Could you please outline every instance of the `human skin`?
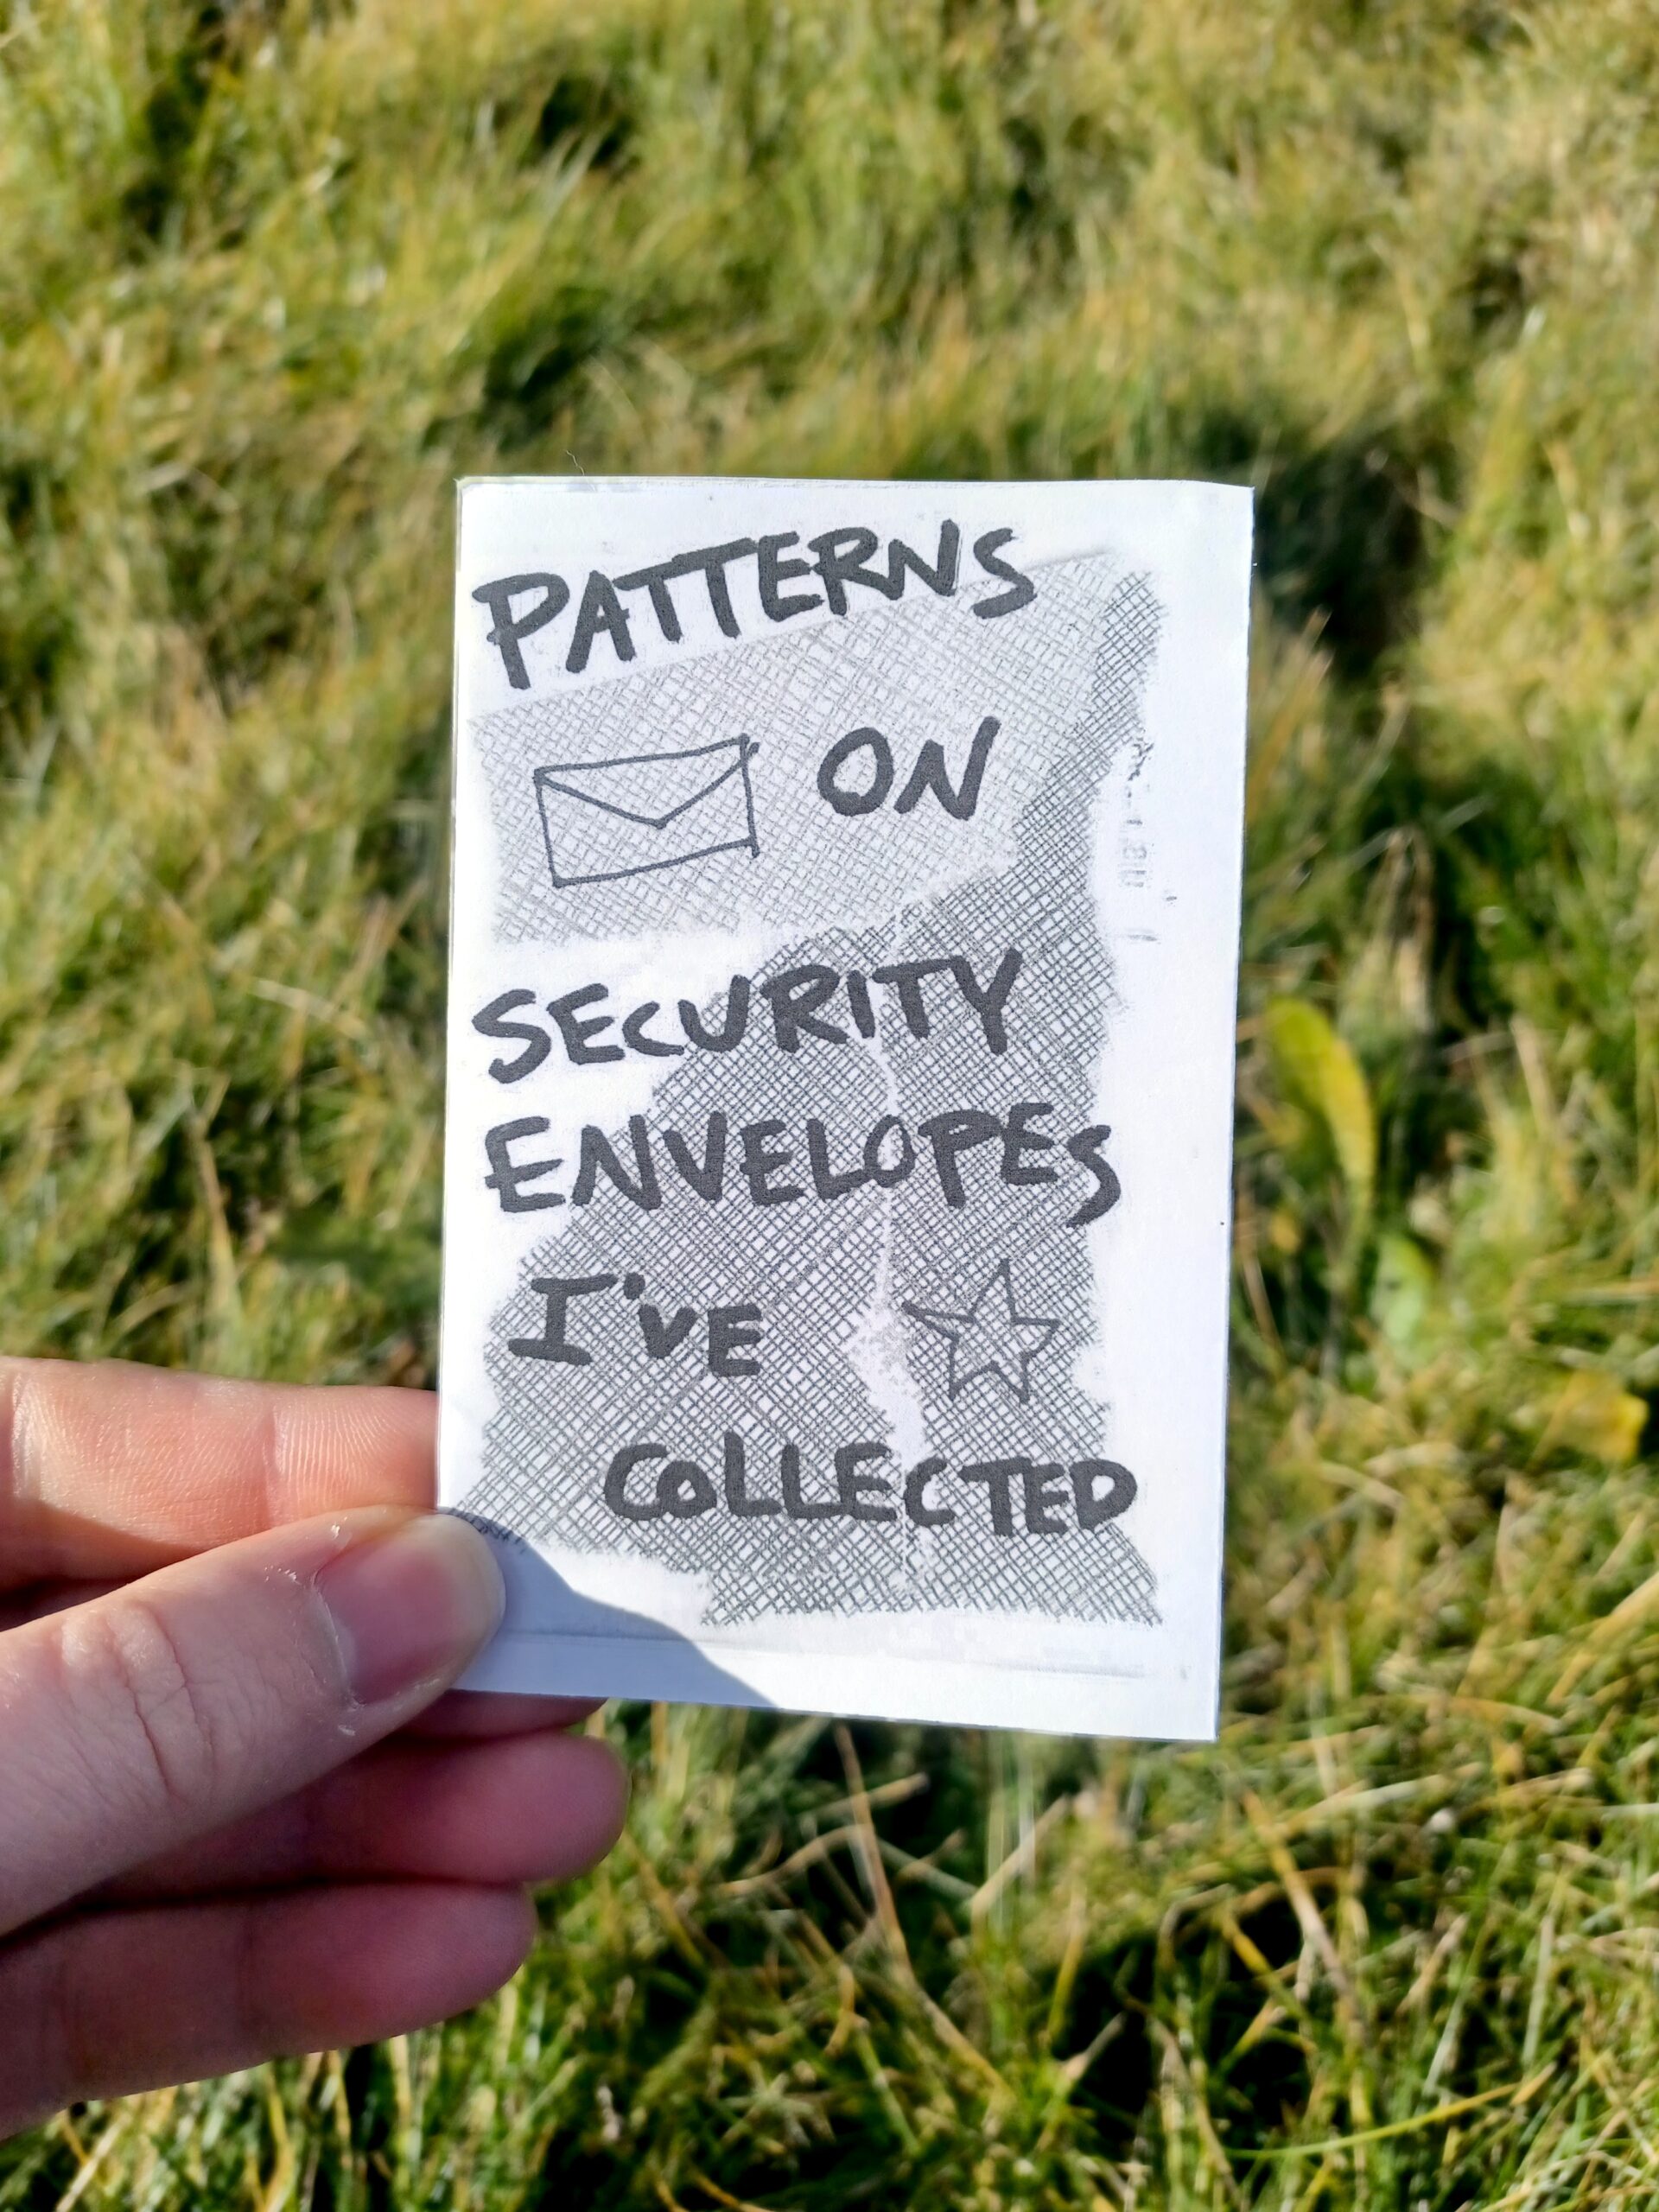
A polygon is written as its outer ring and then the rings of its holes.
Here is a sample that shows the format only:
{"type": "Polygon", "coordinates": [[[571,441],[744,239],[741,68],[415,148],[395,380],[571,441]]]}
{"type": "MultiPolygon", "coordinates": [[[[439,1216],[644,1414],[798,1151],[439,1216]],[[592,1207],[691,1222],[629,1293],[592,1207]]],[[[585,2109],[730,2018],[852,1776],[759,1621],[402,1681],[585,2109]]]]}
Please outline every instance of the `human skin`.
{"type": "Polygon", "coordinates": [[[517,1970],[536,1930],[526,1885],[571,1877],[604,1853],[622,1827],[626,1782],[607,1745],[570,1730],[588,1700],[474,1696],[450,1687],[499,1624],[504,1593],[489,1548],[465,1522],[432,1513],[435,1401],[412,1390],[270,1387],[124,1365],[0,1360],[0,2137],[73,2102],[232,2070],[270,2056],[368,2041],[428,2024],[480,2000],[517,1970]]]}

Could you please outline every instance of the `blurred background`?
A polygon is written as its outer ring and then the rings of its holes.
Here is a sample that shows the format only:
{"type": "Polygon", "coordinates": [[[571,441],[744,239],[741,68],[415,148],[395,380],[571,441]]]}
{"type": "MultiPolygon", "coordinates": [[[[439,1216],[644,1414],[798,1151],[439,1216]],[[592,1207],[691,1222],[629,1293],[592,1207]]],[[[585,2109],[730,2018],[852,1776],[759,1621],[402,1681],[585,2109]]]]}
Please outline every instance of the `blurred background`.
{"type": "Polygon", "coordinates": [[[73,2114],[0,2153],[0,2207],[413,2208],[1285,2207],[1649,2206],[1656,2191],[1659,1529],[1651,1473],[1659,1292],[1659,601],[1656,601],[1659,13],[1649,0],[0,0],[0,1327],[9,1351],[124,1357],[294,1379],[435,1380],[453,480],[488,470],[1052,477],[1210,475],[1257,487],[1224,1706],[1218,1746],[1175,1750],[664,1709],[611,1714],[638,1774],[631,1835],[604,1869],[548,1904],[545,1942],[500,2001],[445,2031],[73,2114]]]}

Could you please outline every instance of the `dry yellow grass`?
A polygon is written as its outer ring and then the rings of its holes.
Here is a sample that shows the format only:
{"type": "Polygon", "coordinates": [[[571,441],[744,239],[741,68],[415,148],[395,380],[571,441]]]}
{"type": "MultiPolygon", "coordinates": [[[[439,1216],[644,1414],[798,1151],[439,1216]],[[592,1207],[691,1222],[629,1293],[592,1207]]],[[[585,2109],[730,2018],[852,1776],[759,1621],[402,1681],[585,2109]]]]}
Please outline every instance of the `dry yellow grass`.
{"type": "Polygon", "coordinates": [[[1221,474],[1260,488],[1225,1716],[1213,1751],[1058,1744],[684,1713],[617,1716],[641,1777],[630,1844],[550,1916],[548,1942],[499,2005],[416,2042],[80,2114],[0,2154],[0,2205],[115,2207],[954,2206],[1644,2207],[1656,2191],[1659,1535],[1649,1468],[1659,1138],[1659,601],[1656,601],[1659,16],[1649,3],[1024,0],[627,0],[185,5],[181,0],[0,0],[0,1283],[10,1349],[125,1355],[286,1376],[428,1377],[435,1289],[451,480],[497,468],[914,474],[1221,474]]]}

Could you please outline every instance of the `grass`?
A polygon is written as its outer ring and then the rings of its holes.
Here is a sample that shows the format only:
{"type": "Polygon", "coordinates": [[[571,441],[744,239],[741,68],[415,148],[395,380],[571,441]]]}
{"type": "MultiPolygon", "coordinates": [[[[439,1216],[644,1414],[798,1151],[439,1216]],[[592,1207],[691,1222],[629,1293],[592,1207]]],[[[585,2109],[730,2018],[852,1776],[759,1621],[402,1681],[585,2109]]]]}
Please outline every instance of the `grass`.
{"type": "Polygon", "coordinates": [[[1643,2207],[1655,2199],[1659,2075],[1659,1522],[1650,1472],[1659,1293],[1659,443],[1653,435],[1659,19],[1649,0],[929,0],[365,1],[0,0],[0,1304],[10,1347],[298,1376],[430,1380],[436,1289],[451,480],[497,468],[966,475],[1222,474],[1259,487],[1225,1689],[1220,1744],[1179,1751],[659,1710],[613,1715],[639,1777],[630,1840],[549,1910],[546,1942],[502,2000],[443,2031],[73,2115],[0,2154],[0,2207],[371,2209],[1001,2207],[1643,2207]]]}

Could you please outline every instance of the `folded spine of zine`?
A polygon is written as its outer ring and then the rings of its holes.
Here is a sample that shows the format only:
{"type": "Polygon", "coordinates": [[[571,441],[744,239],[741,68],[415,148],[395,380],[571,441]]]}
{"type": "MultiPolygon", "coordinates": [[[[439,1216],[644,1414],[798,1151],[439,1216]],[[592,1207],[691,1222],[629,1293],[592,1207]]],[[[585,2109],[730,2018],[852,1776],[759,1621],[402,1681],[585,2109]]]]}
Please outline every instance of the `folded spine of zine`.
{"type": "Polygon", "coordinates": [[[1217,1681],[1232,1100],[1250,535],[1249,494],[1206,484],[957,484],[566,479],[470,480],[461,492],[440,1494],[496,1538],[510,1587],[505,1628],[470,1679],[477,1687],[691,1700],[1064,1731],[1201,1738],[1213,1734],[1217,1681]]]}

